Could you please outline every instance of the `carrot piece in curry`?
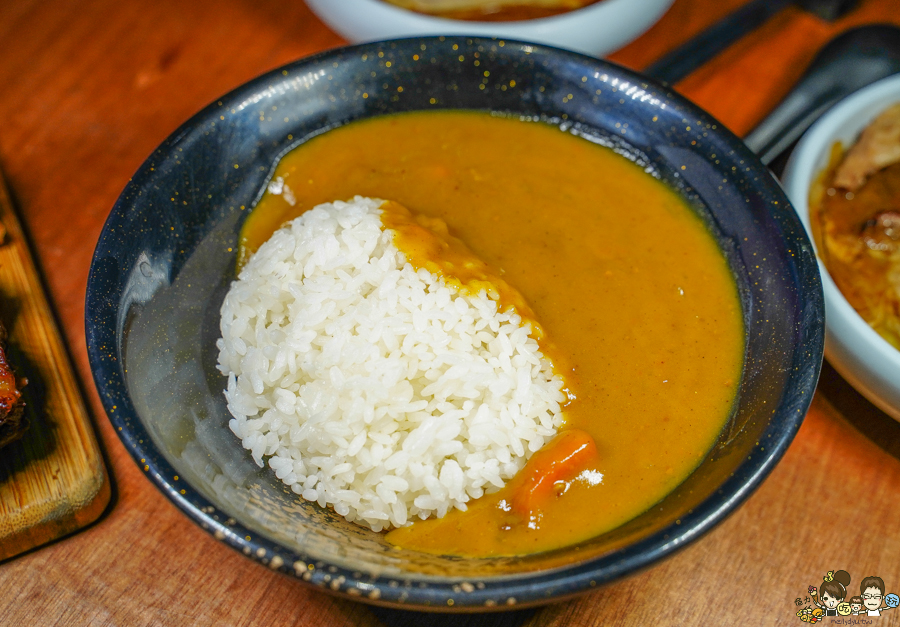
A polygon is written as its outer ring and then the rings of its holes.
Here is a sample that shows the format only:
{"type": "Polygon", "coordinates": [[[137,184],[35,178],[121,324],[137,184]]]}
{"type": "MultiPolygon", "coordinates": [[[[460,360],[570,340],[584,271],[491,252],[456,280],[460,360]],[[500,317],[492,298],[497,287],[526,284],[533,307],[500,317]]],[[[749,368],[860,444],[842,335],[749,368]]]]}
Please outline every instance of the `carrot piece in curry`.
{"type": "Polygon", "coordinates": [[[586,432],[580,429],[569,429],[559,433],[533,456],[511,482],[512,495],[511,510],[524,517],[528,517],[531,512],[542,510],[547,501],[557,496],[555,489],[557,483],[573,480],[579,472],[588,468],[598,460],[597,447],[592,437],[586,432]]]}

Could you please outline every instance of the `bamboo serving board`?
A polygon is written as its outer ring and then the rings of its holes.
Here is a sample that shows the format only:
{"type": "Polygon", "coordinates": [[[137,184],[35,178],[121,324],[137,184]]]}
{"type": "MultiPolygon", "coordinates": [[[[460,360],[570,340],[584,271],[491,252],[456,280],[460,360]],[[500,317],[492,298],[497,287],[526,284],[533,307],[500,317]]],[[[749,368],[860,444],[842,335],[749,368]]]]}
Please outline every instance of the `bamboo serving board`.
{"type": "Polygon", "coordinates": [[[5,230],[0,247],[0,319],[8,330],[7,357],[18,379],[27,378],[27,383],[22,390],[29,427],[23,438],[0,449],[0,561],[75,531],[97,519],[110,499],[110,487],[99,448],[66,351],[4,182],[0,174],[0,220],[5,230]]]}

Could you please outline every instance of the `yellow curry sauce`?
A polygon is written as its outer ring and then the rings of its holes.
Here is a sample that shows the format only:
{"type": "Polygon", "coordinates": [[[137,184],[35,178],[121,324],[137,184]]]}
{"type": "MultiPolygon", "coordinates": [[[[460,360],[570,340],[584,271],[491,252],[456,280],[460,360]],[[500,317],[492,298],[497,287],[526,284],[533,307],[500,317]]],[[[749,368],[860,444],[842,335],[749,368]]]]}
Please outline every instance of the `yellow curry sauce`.
{"type": "Polygon", "coordinates": [[[509,3],[483,2],[484,6],[473,8],[458,8],[437,10],[433,9],[426,9],[422,4],[412,0],[385,0],[388,2],[415,12],[448,19],[471,21],[522,21],[550,17],[582,8],[602,0],[558,0],[554,1],[509,3]]]}
{"type": "Polygon", "coordinates": [[[470,112],[430,112],[388,116],[351,124],[312,139],[284,157],[275,171],[292,194],[265,194],[244,225],[242,244],[251,253],[280,225],[317,204],[358,195],[390,199],[427,218],[438,218],[481,260],[525,299],[544,334],[540,344],[566,382],[572,400],[566,405],[564,429],[502,491],[470,503],[467,512],[453,511],[440,520],[421,521],[388,534],[387,540],[402,547],[436,553],[475,556],[527,554],[574,544],[615,528],[657,503],[687,477],[710,449],[729,414],[742,367],[743,327],[737,291],[726,262],[709,233],[680,196],[620,155],[549,125],[470,112]]]}
{"type": "Polygon", "coordinates": [[[532,337],[540,341],[544,334],[529,305],[518,291],[504,280],[497,269],[491,267],[475,255],[463,241],[451,235],[445,221],[439,218],[413,213],[407,208],[397,202],[388,200],[381,206],[383,227],[394,232],[393,242],[415,269],[425,269],[434,275],[441,277],[446,284],[465,293],[475,295],[483,290],[493,300],[498,302],[500,312],[513,307],[524,321],[532,325],[532,337]]]}
{"type": "Polygon", "coordinates": [[[810,221],[820,256],[838,288],[850,304],[869,325],[896,349],[900,350],[900,236],[896,233],[900,226],[900,162],[874,172],[859,189],[852,192],[835,185],[836,171],[844,155],[843,147],[837,143],[832,149],[828,167],[821,172],[810,188],[810,221]]]}

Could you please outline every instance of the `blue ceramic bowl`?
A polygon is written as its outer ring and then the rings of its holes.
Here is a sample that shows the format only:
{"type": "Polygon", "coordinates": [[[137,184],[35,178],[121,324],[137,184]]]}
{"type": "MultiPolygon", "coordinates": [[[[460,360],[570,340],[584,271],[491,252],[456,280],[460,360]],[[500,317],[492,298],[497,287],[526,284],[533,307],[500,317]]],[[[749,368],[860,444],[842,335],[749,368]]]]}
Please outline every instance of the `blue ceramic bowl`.
{"type": "Polygon", "coordinates": [[[543,603],[574,595],[649,565],[706,533],[748,497],[781,458],[806,414],[818,376],[823,351],[823,299],[816,261],[803,228],[776,181],[741,141],[700,109],[665,88],[623,68],[593,58],[520,42],[453,37],[372,43],[323,53],[264,75],[211,104],[175,132],[144,163],[122,193],[103,230],[91,265],[86,304],[87,345],[97,388],[118,435],[148,477],[182,510],[214,537],[269,567],[338,594],[389,605],[462,611],[543,603]],[[680,192],[706,222],[728,259],[741,292],[747,334],[744,370],[735,411],[709,455],[680,487],[642,516],[581,546],[522,558],[470,559],[434,557],[390,548],[381,535],[348,523],[332,512],[298,500],[268,469],[258,469],[228,429],[222,378],[215,369],[219,308],[234,271],[238,232],[281,155],[310,136],[354,120],[396,112],[428,109],[480,109],[541,118],[579,130],[633,157],[680,192]]]}

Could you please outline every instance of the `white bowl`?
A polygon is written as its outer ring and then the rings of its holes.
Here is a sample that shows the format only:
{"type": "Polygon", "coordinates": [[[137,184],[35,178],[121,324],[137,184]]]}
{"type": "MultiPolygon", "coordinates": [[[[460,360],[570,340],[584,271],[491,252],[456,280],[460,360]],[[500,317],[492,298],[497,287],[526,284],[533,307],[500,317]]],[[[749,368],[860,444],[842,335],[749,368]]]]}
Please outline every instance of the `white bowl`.
{"type": "Polygon", "coordinates": [[[652,26],[665,12],[675,0],[606,0],[584,8],[550,17],[530,20],[501,22],[487,22],[452,20],[420,14],[394,6],[380,0],[306,0],[307,5],[334,30],[352,42],[359,42],[427,35],[470,35],[500,37],[540,43],[597,56],[601,56],[618,49],[636,38],[652,26]]]}
{"type": "MultiPolygon", "coordinates": [[[[825,353],[828,360],[839,373],[870,401],[900,422],[900,353],[866,323],[843,296],[819,258],[826,308],[826,336],[825,353]]],[[[838,141],[846,148],[853,144],[863,129],[880,113],[890,105],[900,101],[900,75],[894,75],[855,92],[829,111],[806,132],[793,152],[783,176],[784,187],[812,240],[808,202],[811,183],[828,164],[831,147],[838,141]]]]}

